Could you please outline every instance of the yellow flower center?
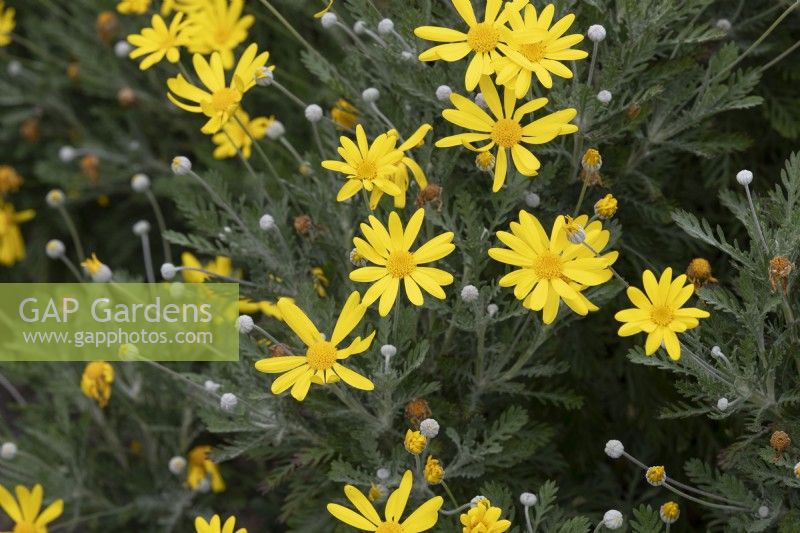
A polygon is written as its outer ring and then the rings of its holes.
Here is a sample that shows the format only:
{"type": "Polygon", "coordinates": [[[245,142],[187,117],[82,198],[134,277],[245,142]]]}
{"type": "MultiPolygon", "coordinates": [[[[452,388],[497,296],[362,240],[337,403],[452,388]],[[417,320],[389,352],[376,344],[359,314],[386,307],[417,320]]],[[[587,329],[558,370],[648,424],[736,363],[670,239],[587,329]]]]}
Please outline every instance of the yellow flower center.
{"type": "Polygon", "coordinates": [[[376,533],[402,533],[402,528],[398,523],[394,522],[384,522],[377,526],[376,533]]]}
{"type": "Polygon", "coordinates": [[[491,136],[492,140],[502,147],[506,148],[510,148],[519,143],[523,134],[522,128],[519,123],[511,119],[504,118],[497,121],[492,129],[491,136]]]}
{"type": "Polygon", "coordinates": [[[377,166],[374,161],[368,160],[364,160],[356,166],[356,177],[359,179],[369,181],[374,180],[377,176],[377,166]]]}
{"type": "Polygon", "coordinates": [[[212,41],[219,45],[223,45],[228,42],[231,36],[231,32],[229,27],[218,27],[212,35],[212,41]]]}
{"type": "Polygon", "coordinates": [[[395,278],[402,278],[413,272],[416,266],[413,256],[409,251],[394,251],[390,253],[386,265],[387,271],[395,278]]]}
{"type": "Polygon", "coordinates": [[[21,522],[16,524],[13,530],[12,529],[13,533],[37,533],[37,528],[33,523],[27,522],[21,522]]]}
{"type": "Polygon", "coordinates": [[[217,112],[222,112],[229,111],[231,108],[236,106],[240,100],[241,94],[238,90],[228,87],[217,90],[212,94],[211,105],[212,109],[217,112]]]}
{"type": "Polygon", "coordinates": [[[545,279],[552,279],[561,277],[562,271],[562,262],[559,256],[549,252],[545,252],[537,257],[534,261],[533,266],[535,272],[538,277],[545,279]]]}
{"type": "Polygon", "coordinates": [[[337,360],[337,354],[335,346],[331,343],[326,341],[321,341],[309,347],[306,354],[307,362],[309,366],[314,370],[326,370],[333,367],[337,360]]]}
{"type": "Polygon", "coordinates": [[[653,322],[660,326],[667,326],[673,321],[674,317],[674,312],[670,307],[666,306],[656,306],[651,311],[650,317],[653,322]]]}
{"type": "Polygon", "coordinates": [[[523,44],[520,50],[523,56],[532,62],[536,62],[540,61],[545,58],[546,48],[546,44],[543,42],[535,42],[537,43],[523,44]]]}
{"type": "Polygon", "coordinates": [[[482,53],[490,52],[496,48],[500,37],[499,32],[492,24],[484,22],[471,27],[467,35],[467,43],[475,52],[482,53]]]}

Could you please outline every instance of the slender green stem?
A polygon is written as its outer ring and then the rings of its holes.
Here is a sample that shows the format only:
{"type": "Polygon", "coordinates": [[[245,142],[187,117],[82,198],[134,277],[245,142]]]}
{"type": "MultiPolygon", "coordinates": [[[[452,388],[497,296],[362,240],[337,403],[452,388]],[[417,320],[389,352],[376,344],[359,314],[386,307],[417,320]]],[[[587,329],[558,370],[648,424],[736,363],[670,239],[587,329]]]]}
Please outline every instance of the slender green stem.
{"type": "Polygon", "coordinates": [[[143,259],[145,268],[146,278],[149,283],[155,283],[155,278],[148,235],[145,233],[141,235],[141,239],[143,254],[143,259]]]}
{"type": "Polygon", "coordinates": [[[153,193],[149,189],[145,191],[145,195],[152,207],[159,230],[163,248],[165,262],[172,263],[171,248],[165,236],[166,230],[166,226],[164,217],[159,205],[153,193]]]}
{"type": "Polygon", "coordinates": [[[796,50],[800,45],[800,41],[798,41],[776,57],[761,68],[762,73],[781,61],[786,57],[796,50]]]}
{"type": "Polygon", "coordinates": [[[56,207],[64,220],[71,237],[80,261],[86,260],[86,256],[84,250],[78,231],[69,214],[63,205],[56,207]]]}
{"type": "Polygon", "coordinates": [[[278,90],[286,96],[293,102],[304,109],[308,106],[308,105],[295,95],[279,82],[273,79],[271,85],[275,86],[278,90]]]}
{"type": "Polygon", "coordinates": [[[176,272],[183,271],[190,271],[202,273],[208,276],[212,277],[228,282],[257,287],[257,284],[244,280],[227,276],[221,275],[205,269],[197,267],[181,266],[175,269],[176,272]]]}
{"type": "Polygon", "coordinates": [[[749,206],[758,234],[763,246],[766,253],[769,254],[769,248],[766,241],[759,219],[757,215],[752,197],[750,190],[749,185],[745,185],[745,188],[749,206]]]}
{"type": "Polygon", "coordinates": [[[712,503],[695,497],[680,490],[670,484],[668,479],[663,486],[668,490],[684,498],[704,506],[715,509],[744,512],[750,509],[738,506],[712,503]]]}
{"type": "Polygon", "coordinates": [[[589,71],[588,73],[587,86],[591,89],[594,71],[595,71],[596,64],[599,47],[599,42],[595,41],[594,43],[591,61],[589,71]]]}
{"type": "Polygon", "coordinates": [[[572,217],[578,216],[588,188],[588,180],[584,178],[582,186],[576,205],[575,210],[574,208],[572,217]]]}
{"type": "Polygon", "coordinates": [[[441,484],[447,494],[454,506],[454,507],[458,507],[458,503],[447,483],[443,480],[442,479],[441,484]]]}
{"type": "Polygon", "coordinates": [[[524,506],[524,512],[527,532],[529,533],[533,533],[534,530],[531,522],[530,511],[530,507],[528,506],[524,506]]]}
{"type": "Polygon", "coordinates": [[[84,281],[83,277],[80,272],[71,260],[64,255],[62,255],[61,258],[62,261],[67,267],[79,282],[83,282],[84,281]]]}
{"type": "MultiPolygon", "coordinates": [[[[256,184],[261,183],[253,168],[250,164],[247,159],[244,155],[239,146],[237,146],[235,142],[227,130],[223,126],[222,131],[228,140],[234,148],[240,160],[246,168],[256,184]]],[[[238,116],[236,119],[242,129],[246,133],[248,133],[247,130],[238,119],[238,116]]]]}

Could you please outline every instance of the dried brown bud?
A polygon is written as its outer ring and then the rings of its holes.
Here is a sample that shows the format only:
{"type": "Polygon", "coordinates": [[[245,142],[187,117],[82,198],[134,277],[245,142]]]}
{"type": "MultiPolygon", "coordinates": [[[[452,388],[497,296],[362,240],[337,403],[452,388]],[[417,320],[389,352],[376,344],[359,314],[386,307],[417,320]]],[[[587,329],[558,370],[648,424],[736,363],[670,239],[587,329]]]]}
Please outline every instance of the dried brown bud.
{"type": "Polygon", "coordinates": [[[270,356],[274,357],[289,356],[293,355],[286,345],[282,344],[276,344],[269,347],[270,356]]]}
{"type": "Polygon", "coordinates": [[[73,61],[68,64],[66,72],[68,78],[74,82],[79,80],[80,74],[80,66],[78,62],[73,61]]]}
{"type": "Polygon", "coordinates": [[[638,104],[632,104],[626,109],[625,114],[628,120],[631,121],[635,120],[640,114],[643,108],[638,104]]]}
{"type": "Polygon", "coordinates": [[[432,417],[432,413],[427,402],[423,398],[418,398],[410,401],[405,408],[405,416],[415,430],[418,430],[421,422],[426,419],[432,417]]]}
{"type": "Polygon", "coordinates": [[[117,100],[120,106],[125,107],[130,107],[136,104],[137,98],[136,92],[131,88],[126,86],[119,89],[117,96],[117,100]]]}
{"type": "Polygon", "coordinates": [[[777,291],[779,286],[783,289],[784,294],[788,293],[788,279],[794,267],[791,261],[786,256],[776,256],[770,260],[768,274],[773,293],[777,291]]]}
{"type": "Polygon", "coordinates": [[[95,155],[91,154],[87,154],[80,160],[80,168],[83,175],[87,177],[91,184],[96,185],[99,180],[99,158],[95,155]]]}
{"type": "Polygon", "coordinates": [[[2,195],[11,192],[16,192],[21,186],[23,182],[22,177],[18,174],[14,168],[8,165],[0,165],[0,195],[2,195]]]}
{"type": "Polygon", "coordinates": [[[27,142],[32,144],[37,142],[40,137],[40,119],[36,116],[28,118],[21,123],[19,130],[21,137],[27,142]]]}
{"type": "Polygon", "coordinates": [[[110,44],[117,32],[118,26],[118,19],[114,12],[110,11],[103,11],[96,17],[96,31],[99,39],[106,45],[110,44]]]}
{"type": "Polygon", "coordinates": [[[441,210],[442,206],[442,192],[443,190],[441,186],[434,184],[428,184],[425,188],[418,193],[415,202],[415,207],[420,208],[429,203],[436,206],[437,210],[441,210]]]}
{"type": "Polygon", "coordinates": [[[770,438],[770,445],[776,452],[781,453],[788,449],[791,444],[791,439],[787,433],[779,430],[773,433],[770,438]]]}
{"type": "Polygon", "coordinates": [[[294,227],[297,233],[304,236],[308,235],[314,227],[313,219],[307,214],[302,215],[298,216],[294,219],[294,227]]]}

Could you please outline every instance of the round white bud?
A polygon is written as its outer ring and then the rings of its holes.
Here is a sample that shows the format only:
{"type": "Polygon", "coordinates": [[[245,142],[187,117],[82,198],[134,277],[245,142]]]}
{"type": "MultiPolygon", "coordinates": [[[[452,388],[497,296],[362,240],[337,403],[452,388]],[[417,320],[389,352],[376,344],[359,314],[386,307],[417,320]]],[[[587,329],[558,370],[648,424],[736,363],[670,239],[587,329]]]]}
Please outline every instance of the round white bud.
{"type": "Polygon", "coordinates": [[[519,495],[519,500],[522,505],[526,507],[531,507],[537,504],[538,500],[537,496],[535,494],[528,492],[524,492],[519,495]]]}
{"type": "Polygon", "coordinates": [[[763,505],[758,508],[758,514],[760,518],[767,518],[769,515],[770,511],[768,507],[764,505],[763,505]]]}
{"type": "Polygon", "coordinates": [[[449,86],[445,85],[440,85],[435,92],[436,98],[441,101],[449,101],[451,95],[453,91],[449,86]]]}
{"type": "Polygon", "coordinates": [[[64,163],[71,162],[77,155],[77,151],[74,147],[67,145],[60,147],[58,154],[59,159],[64,163]]]}
{"type": "Polygon", "coordinates": [[[532,192],[527,192],[524,199],[526,204],[527,205],[532,208],[535,208],[539,206],[541,202],[540,196],[536,193],[532,192]]]}
{"type": "Polygon", "coordinates": [[[140,237],[149,233],[151,228],[150,223],[145,220],[140,220],[133,225],[132,230],[135,235],[140,237]]]}
{"type": "Polygon", "coordinates": [[[254,322],[252,318],[248,315],[240,315],[237,320],[237,325],[240,333],[244,334],[248,334],[253,330],[254,326],[254,322]]]}
{"type": "Polygon", "coordinates": [[[380,352],[384,357],[389,358],[394,356],[397,352],[397,348],[393,345],[389,344],[386,344],[382,346],[381,345],[380,352]]]}
{"type": "Polygon", "coordinates": [[[461,298],[464,302],[471,303],[477,301],[479,297],[479,290],[475,286],[470,284],[463,287],[461,291],[461,298]]]}
{"type": "Polygon", "coordinates": [[[105,264],[101,264],[99,268],[91,275],[93,282],[100,283],[104,283],[110,281],[113,276],[112,270],[105,264]]]}
{"type": "Polygon", "coordinates": [[[359,20],[355,22],[353,26],[353,30],[357,35],[361,35],[365,33],[367,28],[366,29],[366,24],[363,20],[359,20]]]}
{"type": "Polygon", "coordinates": [[[277,140],[285,134],[285,128],[283,124],[279,121],[275,119],[268,127],[266,131],[267,137],[272,140],[277,140]]]}
{"type": "Polygon", "coordinates": [[[423,420],[420,424],[420,432],[425,438],[430,439],[434,438],[439,434],[440,426],[436,419],[428,418],[423,420]]]}
{"type": "Polygon", "coordinates": [[[162,278],[166,280],[170,280],[174,278],[177,271],[177,269],[175,265],[171,263],[165,263],[160,266],[160,271],[162,278]]]}
{"type": "Polygon", "coordinates": [[[727,19],[723,18],[716,21],[715,27],[725,33],[731,32],[732,27],[732,23],[727,19]]]}
{"type": "Polygon", "coordinates": [[[124,40],[119,40],[121,41],[116,42],[114,46],[114,52],[117,57],[122,58],[126,58],[133,48],[128,42],[124,40]]]}
{"type": "Polygon", "coordinates": [[[488,303],[486,310],[489,317],[494,317],[498,312],[499,311],[499,307],[495,304],[494,303],[490,303],[489,305],[488,303]]]}
{"type": "Polygon", "coordinates": [[[717,404],[717,408],[721,411],[725,411],[728,409],[729,405],[729,401],[727,398],[723,397],[718,400],[717,404]]]}
{"type": "Polygon", "coordinates": [[[601,90],[597,95],[597,100],[603,104],[607,104],[611,102],[613,97],[612,93],[610,91],[606,90],[601,90]]]}
{"type": "Polygon", "coordinates": [[[227,392],[222,395],[220,399],[220,407],[223,411],[230,412],[234,410],[238,403],[238,399],[236,395],[232,393],[227,392]]]}
{"type": "Polygon", "coordinates": [[[22,71],[22,65],[18,60],[13,60],[9,62],[7,67],[7,71],[10,76],[15,77],[19,75],[22,71]]]}
{"type": "Polygon", "coordinates": [[[483,94],[479,92],[474,98],[474,102],[480,107],[484,109],[485,109],[489,106],[488,105],[483,94]]]}
{"type": "Polygon", "coordinates": [[[144,192],[149,189],[150,185],[150,180],[148,176],[142,173],[138,173],[131,178],[131,187],[134,192],[144,192]]]}
{"type": "Polygon", "coordinates": [[[305,116],[307,120],[313,123],[319,122],[323,117],[323,110],[319,105],[315,104],[309,104],[305,109],[305,116]]]}
{"type": "Polygon", "coordinates": [[[720,347],[716,345],[712,347],[711,352],[712,355],[717,358],[723,357],[724,355],[720,347]]]}
{"type": "Polygon", "coordinates": [[[204,387],[207,392],[213,393],[217,392],[221,386],[221,385],[211,380],[206,380],[204,383],[204,387]]]}
{"type": "Polygon", "coordinates": [[[131,140],[128,144],[128,149],[131,151],[137,151],[141,147],[141,143],[137,140],[131,140]]]}
{"type": "Polygon", "coordinates": [[[338,18],[335,14],[331,12],[326,12],[328,13],[323,14],[320,20],[322,27],[328,29],[334,26],[338,22],[338,18]]]}
{"type": "Polygon", "coordinates": [[[171,169],[175,175],[184,175],[189,173],[192,169],[192,163],[187,157],[183,156],[177,156],[172,159],[171,165],[171,169]]]}
{"type": "Polygon", "coordinates": [[[401,59],[405,61],[409,61],[413,60],[415,56],[410,52],[405,50],[401,52],[401,59]]]}
{"type": "Polygon", "coordinates": [[[390,474],[389,470],[385,468],[379,468],[376,473],[377,478],[380,480],[385,480],[389,478],[390,474]]]}
{"type": "Polygon", "coordinates": [[[615,459],[620,458],[624,452],[624,446],[622,442],[618,440],[608,440],[605,446],[605,452],[608,457],[615,459]]]}
{"type": "Polygon", "coordinates": [[[612,509],[605,512],[602,522],[605,527],[609,529],[614,530],[621,528],[623,524],[624,520],[622,513],[617,510],[612,509]]]}
{"type": "Polygon", "coordinates": [[[259,226],[262,230],[267,231],[273,230],[276,226],[274,218],[269,214],[264,214],[259,220],[259,226]]]}
{"type": "Polygon", "coordinates": [[[365,102],[372,103],[376,101],[380,98],[380,92],[377,88],[369,87],[362,92],[362,98],[365,102]]]}
{"type": "Polygon", "coordinates": [[[255,79],[256,83],[260,86],[267,86],[271,85],[274,80],[274,74],[273,70],[265,66],[263,66],[258,68],[255,75],[255,79]]]}
{"type": "Polygon", "coordinates": [[[185,458],[181,456],[175,456],[170,459],[168,464],[168,468],[171,473],[175,475],[180,475],[184,470],[187,464],[187,462],[185,458]]]}
{"type": "Polygon", "coordinates": [[[387,35],[393,32],[394,28],[394,24],[392,20],[388,18],[383,18],[378,24],[377,29],[379,34],[383,35],[387,35]]]}
{"type": "Polygon", "coordinates": [[[208,477],[204,477],[195,488],[196,491],[202,493],[206,493],[210,491],[211,489],[211,485],[209,480],[208,477]]]}
{"type": "Polygon", "coordinates": [[[585,229],[581,226],[577,226],[576,229],[567,232],[567,240],[573,244],[580,244],[584,242],[586,237],[585,229]]]}
{"type": "Polygon", "coordinates": [[[51,259],[58,259],[64,256],[65,251],[65,247],[64,243],[60,240],[56,239],[51,239],[46,243],[45,250],[47,256],[51,259]]]}
{"type": "Polygon", "coordinates": [[[603,41],[606,37],[606,30],[601,24],[595,24],[590,26],[587,32],[587,35],[590,40],[594,42],[599,42],[603,41]]]}
{"type": "Polygon", "coordinates": [[[47,203],[49,207],[55,208],[59,207],[63,205],[65,201],[65,195],[63,191],[59,189],[52,189],[47,193],[45,198],[47,203]]]}
{"type": "Polygon", "coordinates": [[[745,169],[737,173],[736,178],[737,182],[741,185],[746,186],[753,182],[753,173],[750,171],[745,169]]]}
{"type": "Polygon", "coordinates": [[[4,442],[0,448],[0,458],[7,460],[13,460],[16,456],[18,452],[18,448],[16,444],[12,442],[4,442]]]}

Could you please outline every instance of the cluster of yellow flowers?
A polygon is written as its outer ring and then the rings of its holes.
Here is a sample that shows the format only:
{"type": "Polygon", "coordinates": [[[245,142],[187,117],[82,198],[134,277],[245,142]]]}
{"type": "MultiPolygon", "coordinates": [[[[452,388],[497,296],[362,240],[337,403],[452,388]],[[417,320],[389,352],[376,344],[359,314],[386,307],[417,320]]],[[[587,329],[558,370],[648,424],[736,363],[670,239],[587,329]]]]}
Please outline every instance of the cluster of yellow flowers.
{"type": "Polygon", "coordinates": [[[15,27],[15,9],[9,6],[6,6],[4,1],[0,0],[0,48],[10,44],[12,39],[11,34],[15,27]]]}
{"type": "MultiPolygon", "coordinates": [[[[25,258],[26,252],[22,235],[19,225],[34,218],[36,213],[31,209],[17,211],[13,204],[6,201],[6,196],[19,190],[23,183],[23,179],[14,168],[8,165],[0,165],[0,265],[11,266],[25,258]]],[[[13,28],[13,20],[14,10],[9,7],[3,14],[3,4],[0,0],[0,47],[3,42],[3,26],[5,18],[9,17],[13,28]]]]}
{"type": "MultiPolygon", "coordinates": [[[[269,52],[258,53],[257,45],[251,44],[236,62],[233,51],[248,38],[248,30],[254,21],[253,15],[243,15],[244,0],[175,0],[163,2],[160,14],[151,15],[151,25],[128,37],[128,42],[134,46],[128,56],[134,59],[142,58],[140,68],[145,70],[164,60],[179,66],[183,72],[168,80],[169,98],[175,105],[187,111],[204,115],[209,118],[201,131],[210,135],[217,147],[213,154],[218,159],[233,157],[240,153],[246,158],[250,157],[253,143],[263,138],[274,117],[251,117],[241,106],[242,95],[255,85],[257,76],[262,76],[269,57],[269,52]],[[199,82],[194,82],[180,62],[182,47],[192,54],[192,63],[199,82]],[[171,14],[173,18],[167,23],[163,17],[171,14]],[[230,80],[225,80],[227,71],[231,71],[230,80]]],[[[125,0],[117,6],[121,13],[145,13],[150,7],[150,0],[125,0]]]]}

